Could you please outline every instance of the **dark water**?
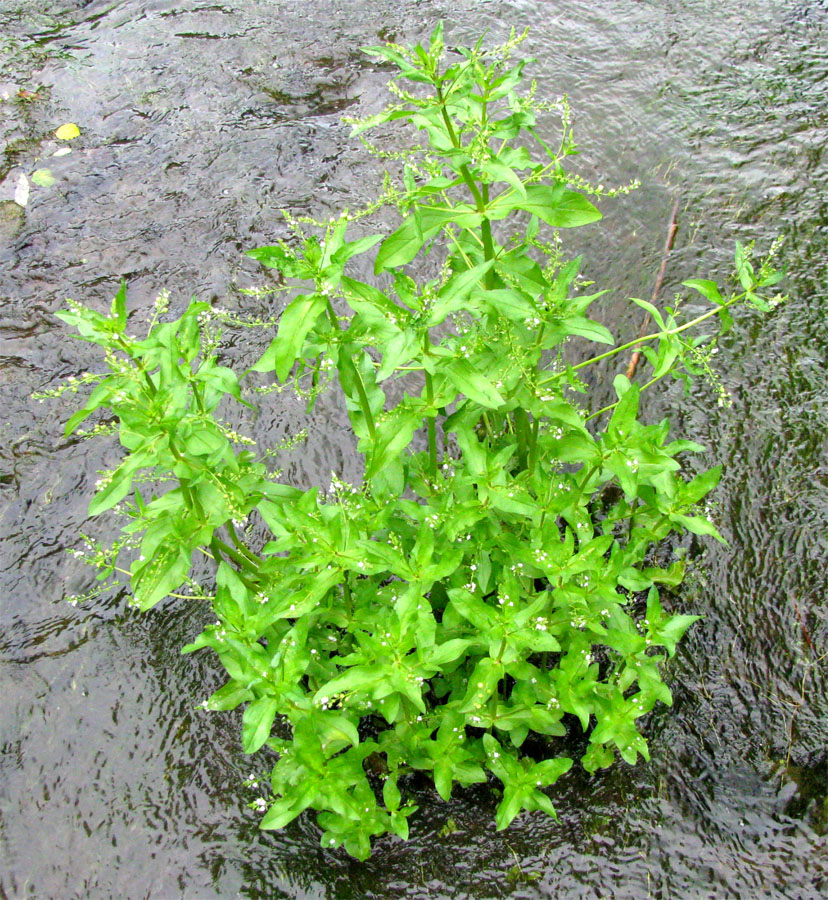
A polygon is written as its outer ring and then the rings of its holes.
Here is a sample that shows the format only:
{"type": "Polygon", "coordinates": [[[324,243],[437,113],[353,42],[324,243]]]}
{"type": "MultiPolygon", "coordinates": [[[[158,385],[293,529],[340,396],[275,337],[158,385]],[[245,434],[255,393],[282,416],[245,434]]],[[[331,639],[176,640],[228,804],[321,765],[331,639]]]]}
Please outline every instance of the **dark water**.
{"type": "MultiPolygon", "coordinates": [[[[0,0],[0,106],[0,201],[9,201],[20,174],[48,166],[56,180],[49,188],[33,185],[25,211],[0,203],[0,485],[3,549],[0,592],[0,897],[7,898],[551,898],[791,898],[828,897],[828,611],[828,431],[828,158],[828,5],[825,0],[517,2],[196,0],[0,0]],[[672,414],[677,432],[701,439],[727,470],[713,512],[730,546],[704,546],[682,602],[707,617],[692,632],[670,671],[676,703],[649,718],[652,763],[589,777],[573,772],[555,790],[561,823],[525,814],[504,834],[493,831],[493,798],[483,789],[458,794],[448,806],[424,789],[409,843],[384,838],[364,865],[318,849],[318,830],[305,818],[278,834],[259,834],[243,779],[258,766],[240,752],[237,717],[192,711],[221,680],[210,656],[179,657],[178,648],[197,632],[205,610],[176,602],[138,616],[116,595],[73,609],[61,598],[90,587],[89,572],[65,554],[83,532],[106,535],[107,523],[87,523],[85,512],[97,471],[118,459],[114,445],[61,438],[71,398],[38,406],[28,394],[96,366],[96,358],[52,317],[67,295],[103,305],[125,276],[138,322],[162,286],[182,305],[193,294],[249,313],[266,314],[268,302],[238,293],[237,287],[263,283],[260,271],[239,252],[285,232],[278,208],[319,213],[369,198],[381,171],[339,122],[340,114],[375,111],[384,101],[385,74],[363,60],[356,48],[384,36],[407,42],[423,37],[441,16],[450,40],[469,42],[487,27],[495,40],[526,24],[542,94],[571,96],[581,148],[577,171],[608,184],[640,178],[642,190],[605,208],[605,222],[582,241],[589,275],[616,292],[603,314],[621,338],[633,336],[640,321],[619,300],[651,292],[673,198],[680,195],[679,231],[661,297],[669,298],[685,277],[726,274],[736,237],[765,248],[781,234],[791,301],[763,321],[749,314],[723,344],[718,370],[734,405],[721,408],[705,386],[649,400],[649,415],[672,414]],[[66,121],[82,127],[71,154],[53,159],[53,130],[66,121]],[[458,830],[440,836],[449,817],[458,830]]],[[[270,442],[308,423],[311,439],[286,473],[304,483],[356,467],[341,419],[329,403],[305,423],[299,403],[285,398],[255,423],[257,436],[270,442]]],[[[231,335],[230,356],[249,359],[256,351],[248,335],[231,335]]]]}

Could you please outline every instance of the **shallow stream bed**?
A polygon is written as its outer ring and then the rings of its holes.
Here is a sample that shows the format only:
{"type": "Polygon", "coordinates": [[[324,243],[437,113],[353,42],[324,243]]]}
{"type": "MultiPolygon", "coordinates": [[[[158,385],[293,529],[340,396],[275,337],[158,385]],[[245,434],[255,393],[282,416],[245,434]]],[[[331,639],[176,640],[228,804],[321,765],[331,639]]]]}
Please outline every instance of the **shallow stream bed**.
{"type": "MultiPolygon", "coordinates": [[[[757,0],[750,4],[701,0],[498,0],[104,0],[4,0],[0,4],[0,531],[0,897],[154,900],[433,898],[815,900],[828,895],[828,569],[828,6],[825,0],[757,0]],[[722,343],[717,371],[733,405],[718,406],[716,392],[699,383],[686,398],[679,386],[646,402],[650,420],[671,414],[677,434],[701,441],[726,471],[712,513],[729,546],[693,544],[694,570],[680,600],[685,610],[704,614],[668,670],[676,705],[655,710],[646,724],[653,761],[631,768],[623,763],[593,778],[574,770],[554,788],[560,823],[532,813],[498,834],[489,790],[458,791],[449,805],[424,788],[409,843],[383,838],[366,864],[321,849],[313,818],[303,816],[282,833],[260,833],[244,779],[262,765],[241,754],[237,715],[197,713],[197,704],[222,682],[216,659],[205,653],[181,658],[179,648],[199,632],[205,609],[172,601],[143,616],[126,608],[124,593],[72,607],[63,598],[91,587],[90,572],[65,552],[79,545],[79,532],[106,536],[109,525],[85,517],[97,472],[118,460],[114,443],[62,439],[73,398],[37,404],[29,395],[97,366],[96,356],[53,317],[67,296],[104,307],[125,277],[137,323],[164,287],[179,310],[191,295],[250,314],[270,314],[269,302],[237,291],[263,282],[263,273],[242,252],[286,233],[279,208],[319,215],[370,199],[382,170],[340,122],[340,115],[374,113],[385,103],[387,73],[358,53],[365,44],[422,40],[442,17],[449,42],[472,43],[487,28],[493,41],[531,25],[525,47],[543,95],[571,97],[581,151],[573,169],[606,185],[642,181],[631,197],[601,205],[606,217],[580,244],[587,276],[609,289],[600,314],[620,340],[634,338],[641,320],[624,298],[651,294],[674,198],[679,197],[679,230],[661,296],[666,301],[691,276],[727,277],[736,238],[765,250],[780,235],[790,301],[764,318],[747,314],[722,343]],[[82,130],[63,156],[53,130],[70,121],[82,130]],[[30,176],[46,167],[54,182],[38,185],[30,176]]],[[[307,447],[285,460],[286,476],[308,486],[335,471],[356,475],[354,452],[333,404],[322,404],[308,423],[299,402],[285,396],[263,410],[254,427],[265,444],[307,425],[307,447]]],[[[259,345],[232,333],[228,355],[252,360],[259,345]]],[[[614,371],[595,387],[606,395],[614,371]]]]}

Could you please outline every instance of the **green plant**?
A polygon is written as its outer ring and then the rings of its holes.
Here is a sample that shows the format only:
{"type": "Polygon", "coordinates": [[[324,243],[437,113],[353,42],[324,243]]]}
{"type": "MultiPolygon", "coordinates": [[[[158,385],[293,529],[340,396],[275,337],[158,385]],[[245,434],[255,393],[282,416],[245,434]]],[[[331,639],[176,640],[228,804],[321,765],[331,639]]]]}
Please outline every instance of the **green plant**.
{"type": "Polygon", "coordinates": [[[493,50],[459,48],[447,67],[439,25],[426,48],[389,45],[367,51],[397,67],[411,91],[392,85],[400,103],[354,126],[355,131],[402,119],[425,132],[428,147],[384,155],[403,158],[403,187],[388,179],[382,196],[368,211],[315,224],[289,219],[298,239],[251,251],[249,255],[286,276],[292,297],[281,314],[277,334],[246,380],[273,372],[313,402],[327,383],[339,385],[364,465],[364,481],[355,487],[335,478],[327,492],[279,483],[245,440],[216,417],[225,396],[244,402],[235,372],[219,364],[209,305],[194,301],[179,319],[160,323],[163,304],[142,341],[128,336],[125,286],[106,316],[72,301],[60,317],[105,350],[109,373],[80,380],[97,383],[86,405],[67,422],[67,435],[101,407],[112,409],[127,456],[99,485],[90,513],[121,506],[128,517],[124,542],[92,554],[102,579],[119,570],[118,555],[138,546],[128,570],[136,604],[146,611],[188,580],[196,550],[215,563],[215,591],[207,596],[217,617],[185,650],[214,649],[230,679],[204,705],[223,711],[245,704],[241,742],[249,754],[265,747],[278,756],[269,778],[273,797],[255,800],[265,829],[281,828],[307,808],[317,809],[323,844],[366,858],[372,836],[392,832],[406,838],[413,805],[405,780],[412,771],[430,772],[440,797],[494,775],[503,785],[496,826],[504,829],[522,809],[556,813],[545,790],[569,770],[576,747],[587,771],[649,755],[637,722],[659,702],[672,703],[660,667],[696,616],[667,613],[658,586],[675,587],[683,577],[682,558],[665,568],[651,564],[653,548],[673,531],[719,536],[696,506],[718,481],[719,468],[686,480],[677,456],[703,449],[690,441],[668,441],[668,421],[648,426],[639,420],[640,392],[668,375],[687,378],[707,369],[716,336],[698,336],[705,321],[730,328],[730,309],[742,303],[768,308],[758,292],[780,279],[767,262],[756,271],[740,245],[736,259],[741,291],[723,295],[712,280],[687,281],[713,305],[680,324],[676,307],[663,314],[642,300],[658,330],[622,346],[586,312],[600,294],[581,294],[580,259],[564,263],[556,240],[540,241],[540,227],[573,228],[601,218],[586,194],[602,193],[563,171],[562,160],[575,151],[565,104],[562,140],[554,149],[536,131],[535,113],[549,106],[517,93],[525,63],[508,63],[518,37],[493,50]],[[616,377],[617,403],[591,413],[581,405],[582,371],[640,344],[651,368],[643,385],[616,377]],[[349,224],[390,203],[403,214],[393,233],[345,239],[349,224]],[[373,285],[345,274],[350,260],[378,245],[373,285]],[[575,337],[610,348],[575,363],[564,350],[575,337]],[[252,515],[271,539],[255,546],[242,524],[252,515]],[[585,751],[567,735],[577,724],[588,738],[585,751]]]}

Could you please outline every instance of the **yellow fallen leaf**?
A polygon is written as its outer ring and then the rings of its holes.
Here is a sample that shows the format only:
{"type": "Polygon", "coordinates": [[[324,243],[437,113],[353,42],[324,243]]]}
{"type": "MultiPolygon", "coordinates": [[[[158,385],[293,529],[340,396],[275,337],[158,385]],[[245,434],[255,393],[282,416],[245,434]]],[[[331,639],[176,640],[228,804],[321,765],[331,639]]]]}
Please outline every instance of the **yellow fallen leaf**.
{"type": "Polygon", "coordinates": [[[31,181],[35,184],[42,187],[49,187],[55,183],[55,179],[50,170],[45,168],[34,171],[31,176],[31,181]]]}
{"type": "Polygon", "coordinates": [[[80,129],[75,123],[67,123],[57,128],[55,132],[56,137],[61,140],[72,140],[80,135],[80,129]]]}

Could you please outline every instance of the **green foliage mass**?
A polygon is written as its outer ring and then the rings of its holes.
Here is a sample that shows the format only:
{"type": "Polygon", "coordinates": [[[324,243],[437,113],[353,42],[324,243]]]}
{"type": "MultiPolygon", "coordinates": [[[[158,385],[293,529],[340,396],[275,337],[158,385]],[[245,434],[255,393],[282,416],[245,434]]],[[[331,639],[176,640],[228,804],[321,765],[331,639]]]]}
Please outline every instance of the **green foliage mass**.
{"type": "MultiPolygon", "coordinates": [[[[214,711],[244,706],[241,744],[249,754],[266,747],[272,794],[255,802],[264,829],[281,829],[307,808],[317,810],[323,845],[368,857],[371,837],[390,832],[406,838],[414,807],[407,775],[430,772],[439,795],[494,777],[502,786],[496,826],[505,829],[522,810],[556,813],[547,790],[578,761],[588,771],[649,755],[637,721],[658,703],[672,703],[660,669],[696,616],[666,612],[659,593],[682,581],[682,559],[665,568],[652,565],[653,548],[672,532],[719,536],[697,506],[720,479],[718,467],[688,480],[679,457],[702,447],[668,438],[668,421],[645,425],[639,418],[640,392],[668,375],[687,378],[704,369],[716,336],[699,336],[702,322],[728,329],[737,304],[769,305],[757,292],[779,280],[767,263],[756,272],[744,247],[736,253],[741,290],[729,294],[707,279],[686,282],[713,305],[687,322],[636,299],[652,315],[655,332],[618,348],[607,329],[587,315],[599,293],[583,294],[579,259],[563,262],[554,230],[589,225],[602,217],[588,197],[598,193],[562,168],[574,148],[566,114],[561,142],[552,148],[536,129],[536,113],[549,105],[519,94],[525,62],[509,63],[518,38],[494,50],[459,48],[446,56],[439,26],[427,48],[375,47],[367,52],[396,67],[396,105],[354,127],[355,132],[397,121],[423,131],[427,147],[384,155],[402,160],[402,185],[389,178],[377,205],[397,207],[400,222],[393,232],[347,239],[348,228],[362,227],[362,213],[294,229],[298,239],[250,251],[250,256],[282,272],[291,296],[265,355],[241,378],[217,362],[215,344],[204,336],[209,305],[195,301],[176,321],[153,322],[145,340],[128,337],[124,287],[106,316],[73,302],[60,317],[105,350],[108,371],[66,427],[69,434],[94,411],[108,407],[116,417],[126,457],[100,484],[90,513],[125,507],[127,541],[139,546],[128,571],[136,604],[147,611],[188,579],[197,550],[215,562],[215,620],[183,650],[213,649],[229,679],[204,705],[214,711]],[[365,467],[358,487],[335,480],[328,492],[279,483],[256,454],[216,417],[226,396],[243,403],[240,382],[274,374],[313,400],[327,383],[339,386],[365,467]],[[587,414],[580,371],[641,343],[648,365],[642,384],[616,377],[617,403],[587,414]],[[354,257],[371,252],[377,280],[370,285],[346,273],[354,257]],[[256,547],[239,523],[251,516],[271,537],[256,547]]],[[[102,578],[115,571],[117,552],[97,554],[102,578]]]]}

